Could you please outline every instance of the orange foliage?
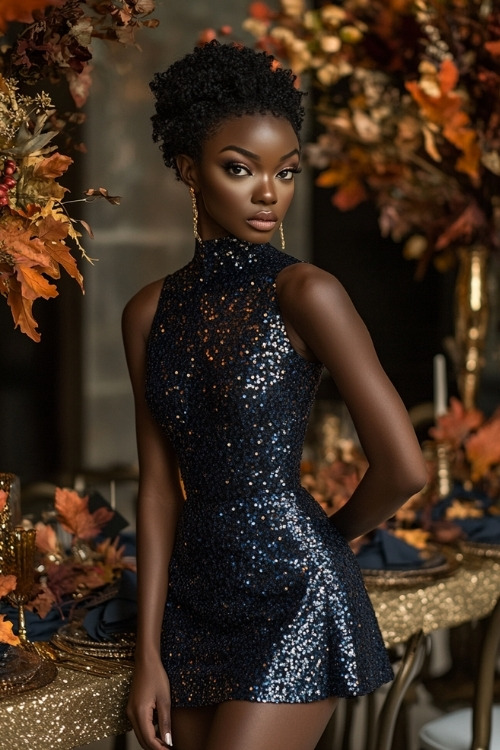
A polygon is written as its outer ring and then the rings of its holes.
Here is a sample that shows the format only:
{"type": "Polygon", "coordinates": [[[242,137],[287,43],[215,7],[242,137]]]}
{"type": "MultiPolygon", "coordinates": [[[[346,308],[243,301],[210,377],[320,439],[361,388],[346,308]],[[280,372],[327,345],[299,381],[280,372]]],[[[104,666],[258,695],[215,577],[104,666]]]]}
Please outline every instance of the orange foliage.
{"type": "Polygon", "coordinates": [[[419,106],[422,113],[426,119],[442,128],[443,137],[455,146],[461,153],[454,166],[458,171],[468,174],[474,183],[478,181],[481,152],[476,132],[472,128],[469,116],[462,108],[464,99],[454,89],[459,79],[458,69],[451,60],[444,60],[436,76],[436,82],[439,86],[440,96],[435,96],[428,93],[419,82],[413,81],[406,82],[406,88],[419,106]]]}
{"type": "Polygon", "coordinates": [[[74,535],[77,539],[88,540],[93,538],[100,533],[102,527],[113,517],[114,512],[104,507],[99,508],[91,514],[88,509],[88,495],[82,498],[76,491],[67,489],[57,488],[55,494],[55,508],[58,514],[58,519],[64,529],[74,535]]]}
{"type": "Polygon", "coordinates": [[[11,592],[16,588],[16,577],[13,575],[0,575],[0,598],[5,596],[11,592]]]}
{"type": "Polygon", "coordinates": [[[4,509],[7,502],[8,497],[8,493],[4,490],[0,490],[0,511],[1,513],[4,509]]]}
{"type": "Polygon", "coordinates": [[[487,474],[488,471],[491,467],[500,462],[500,409],[495,412],[491,419],[480,428],[482,429],[467,439],[465,446],[466,450],[466,454],[471,466],[471,477],[472,481],[477,481],[487,474]]]}
{"type": "Polygon", "coordinates": [[[454,448],[459,447],[468,434],[472,431],[477,429],[484,421],[484,416],[482,412],[476,409],[472,409],[466,410],[463,405],[457,398],[450,397],[450,408],[448,412],[438,417],[436,427],[430,428],[429,433],[432,438],[439,442],[449,442],[454,448]]]}
{"type": "Polygon", "coordinates": [[[14,634],[12,628],[14,627],[10,621],[6,621],[4,615],[0,615],[0,641],[9,645],[16,646],[20,645],[20,639],[14,634]]]}

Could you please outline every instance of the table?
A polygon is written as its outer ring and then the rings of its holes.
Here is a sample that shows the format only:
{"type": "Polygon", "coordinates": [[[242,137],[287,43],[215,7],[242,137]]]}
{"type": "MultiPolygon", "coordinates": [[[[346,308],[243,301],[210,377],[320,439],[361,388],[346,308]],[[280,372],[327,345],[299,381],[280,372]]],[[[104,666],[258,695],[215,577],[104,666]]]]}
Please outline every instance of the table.
{"type": "MultiPolygon", "coordinates": [[[[123,672],[108,678],[95,677],[60,668],[58,678],[48,686],[21,695],[0,700],[0,746],[6,750],[21,750],[27,748],[41,750],[69,750],[98,739],[124,733],[128,728],[125,715],[125,709],[131,672],[124,668],[123,672]]],[[[370,594],[387,647],[406,642],[411,635],[421,629],[426,633],[459,625],[474,619],[485,617],[491,612],[500,593],[500,560],[468,557],[452,575],[421,586],[393,588],[371,588],[370,594]]]]}

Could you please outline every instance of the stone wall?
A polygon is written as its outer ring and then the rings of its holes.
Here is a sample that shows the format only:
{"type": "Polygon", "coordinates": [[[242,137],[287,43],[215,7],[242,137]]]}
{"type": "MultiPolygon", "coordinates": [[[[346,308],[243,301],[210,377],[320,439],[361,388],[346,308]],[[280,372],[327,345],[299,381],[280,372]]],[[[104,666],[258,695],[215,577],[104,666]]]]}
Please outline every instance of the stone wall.
{"type": "MultiPolygon", "coordinates": [[[[189,197],[186,190],[163,165],[159,149],[151,140],[150,117],[154,108],[148,85],[155,71],[165,69],[173,60],[192,50],[201,29],[230,24],[240,39],[251,42],[240,29],[248,4],[242,0],[220,0],[216,3],[198,0],[181,3],[158,0],[156,16],[161,20],[156,30],[142,30],[138,40],[143,50],[96,45],[92,92],[89,102],[85,140],[89,149],[84,161],[84,187],[106,187],[110,193],[122,196],[121,207],[95,202],[86,207],[86,217],[94,230],[95,240],[84,243],[88,254],[97,259],[94,265],[85,267],[86,293],[83,304],[84,334],[84,409],[83,466],[101,469],[110,465],[135,463],[136,455],[131,392],[122,347],[120,326],[121,312],[126,302],[141,286],[174,270],[189,260],[193,251],[192,228],[189,197]]],[[[288,252],[303,258],[309,258],[307,176],[303,174],[294,205],[285,223],[288,252]]]]}

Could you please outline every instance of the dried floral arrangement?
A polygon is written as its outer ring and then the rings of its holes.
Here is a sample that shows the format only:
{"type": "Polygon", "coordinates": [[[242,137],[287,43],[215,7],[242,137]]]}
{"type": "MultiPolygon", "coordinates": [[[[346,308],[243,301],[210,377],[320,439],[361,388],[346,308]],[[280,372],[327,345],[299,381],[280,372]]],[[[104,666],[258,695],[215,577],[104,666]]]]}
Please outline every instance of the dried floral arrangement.
{"type": "MultiPolygon", "coordinates": [[[[71,156],[63,152],[73,149],[84,151],[86,147],[76,141],[72,131],[84,122],[85,116],[81,110],[87,99],[91,83],[92,42],[97,38],[134,46],[136,31],[142,27],[154,28],[159,21],[147,17],[154,11],[154,0],[4,0],[0,8],[0,34],[5,33],[0,51],[0,293],[6,297],[16,326],[35,341],[41,340],[32,308],[34,301],[39,298],[47,299],[58,295],[57,287],[50,280],[58,280],[62,268],[83,288],[83,280],[71,248],[76,248],[84,258],[89,259],[80,242],[81,228],[93,235],[86,221],[72,219],[67,206],[78,201],[64,199],[68,189],[58,182],[73,162],[71,156]],[[75,107],[69,112],[57,112],[49,95],[39,88],[45,82],[67,85],[75,107]]],[[[105,188],[86,190],[81,202],[102,198],[113,204],[119,203],[119,197],[109,195],[105,188]]]]}
{"type": "MultiPolygon", "coordinates": [[[[37,573],[32,596],[24,608],[35,613],[43,620],[54,608],[59,609],[65,605],[74,606],[86,604],[95,592],[104,590],[119,579],[124,570],[135,571],[135,560],[125,556],[125,545],[120,546],[117,538],[113,540],[104,535],[106,526],[114,515],[114,511],[103,505],[92,512],[89,509],[89,496],[82,496],[74,490],[56,487],[54,501],[54,523],[37,522],[36,527],[37,573]],[[60,529],[71,537],[67,547],[61,539],[60,529]]],[[[4,614],[0,619],[0,642],[18,645],[16,638],[12,633],[12,623],[3,620],[4,614]]],[[[15,576],[0,576],[0,599],[15,589],[15,576]]],[[[0,496],[0,510],[2,500],[0,496]]]]}
{"type": "MultiPolygon", "coordinates": [[[[318,185],[335,189],[332,200],[335,206],[345,212],[370,197],[378,207],[382,234],[404,242],[405,256],[418,259],[417,275],[422,274],[431,260],[443,271],[455,262],[454,250],[459,243],[479,242],[490,248],[499,246],[498,221],[500,206],[500,7],[489,0],[352,0],[324,4],[316,10],[307,9],[303,0],[280,0],[277,10],[262,2],[252,2],[243,27],[255,37],[257,47],[269,51],[312,83],[316,120],[323,130],[306,150],[310,163],[319,170],[318,185]]],[[[210,29],[204,40],[216,34],[210,29]]]]}

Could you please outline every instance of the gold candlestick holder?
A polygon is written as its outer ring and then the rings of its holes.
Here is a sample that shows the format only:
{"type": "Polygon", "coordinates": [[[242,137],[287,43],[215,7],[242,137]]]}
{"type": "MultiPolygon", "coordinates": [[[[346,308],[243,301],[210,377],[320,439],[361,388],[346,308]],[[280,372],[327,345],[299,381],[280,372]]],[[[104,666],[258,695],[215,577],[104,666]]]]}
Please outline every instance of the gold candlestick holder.
{"type": "Polygon", "coordinates": [[[18,608],[19,625],[18,630],[18,636],[22,642],[27,643],[27,636],[24,607],[29,600],[32,593],[35,578],[36,530],[32,529],[27,530],[17,526],[8,535],[6,555],[4,566],[8,574],[15,575],[17,581],[15,590],[8,595],[9,601],[18,608]]]}

